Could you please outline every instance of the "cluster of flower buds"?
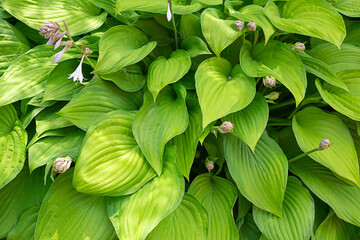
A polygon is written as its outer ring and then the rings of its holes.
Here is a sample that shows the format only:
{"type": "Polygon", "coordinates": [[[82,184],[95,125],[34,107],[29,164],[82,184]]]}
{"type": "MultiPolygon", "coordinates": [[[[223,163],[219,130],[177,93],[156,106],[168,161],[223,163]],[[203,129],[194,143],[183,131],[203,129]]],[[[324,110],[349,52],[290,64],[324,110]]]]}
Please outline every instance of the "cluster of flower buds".
{"type": "Polygon", "coordinates": [[[71,164],[72,160],[70,157],[66,156],[67,157],[60,157],[56,159],[53,165],[53,172],[56,173],[62,173],[66,172],[69,168],[71,164]]]}
{"type": "Polygon", "coordinates": [[[229,121],[225,121],[219,126],[218,131],[223,134],[228,133],[233,131],[234,125],[229,121]]]}
{"type": "MultiPolygon", "coordinates": [[[[242,31],[244,27],[244,23],[245,24],[243,20],[238,20],[234,22],[234,25],[237,30],[242,31]]],[[[255,22],[254,21],[250,21],[247,25],[247,29],[244,31],[255,31],[257,26],[255,22]]]]}
{"type": "Polygon", "coordinates": [[[293,46],[292,48],[295,52],[299,53],[297,52],[304,51],[306,49],[305,44],[300,42],[296,42],[293,46]]]}
{"type": "Polygon", "coordinates": [[[270,88],[276,87],[276,79],[274,77],[270,76],[267,76],[263,78],[263,83],[265,87],[270,88]]]}
{"type": "Polygon", "coordinates": [[[320,150],[324,150],[330,147],[330,143],[329,139],[325,138],[323,138],[320,143],[318,148],[316,149],[320,150]]]}
{"type": "Polygon", "coordinates": [[[272,92],[266,95],[265,98],[269,100],[272,100],[273,101],[278,99],[280,95],[280,92],[273,91],[275,92],[272,92]]]}

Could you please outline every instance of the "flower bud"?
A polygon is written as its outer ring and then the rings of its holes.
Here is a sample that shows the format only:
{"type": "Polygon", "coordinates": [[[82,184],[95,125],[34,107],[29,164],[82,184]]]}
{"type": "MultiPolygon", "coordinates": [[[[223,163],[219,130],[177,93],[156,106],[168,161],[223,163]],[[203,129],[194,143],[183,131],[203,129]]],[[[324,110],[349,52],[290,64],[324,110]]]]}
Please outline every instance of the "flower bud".
{"type": "Polygon", "coordinates": [[[327,138],[323,138],[320,143],[318,148],[319,150],[323,150],[329,148],[330,144],[330,142],[327,138]]]}
{"type": "Polygon", "coordinates": [[[250,21],[247,25],[248,29],[248,31],[255,31],[257,26],[255,22],[254,21],[250,21]]]}
{"type": "Polygon", "coordinates": [[[297,52],[304,51],[306,49],[305,44],[300,42],[296,42],[293,46],[293,51],[294,49],[296,53],[297,52]]]}
{"type": "Polygon", "coordinates": [[[86,48],[84,54],[87,56],[93,53],[92,52],[89,48],[88,48],[86,48]]]}
{"type": "Polygon", "coordinates": [[[269,100],[273,100],[273,101],[278,99],[280,94],[280,92],[272,92],[270,93],[264,97],[269,100]]]}
{"type": "Polygon", "coordinates": [[[51,37],[53,35],[59,30],[61,29],[60,25],[58,23],[49,21],[51,22],[46,22],[41,26],[39,30],[40,30],[40,35],[44,36],[47,39],[51,37]]]}
{"type": "Polygon", "coordinates": [[[274,77],[270,76],[265,76],[267,77],[263,78],[263,82],[264,86],[268,87],[266,88],[271,88],[276,86],[276,79],[274,77]]]}
{"type": "Polygon", "coordinates": [[[206,161],[205,165],[206,167],[209,172],[214,168],[214,161],[206,161]]]}
{"type": "Polygon", "coordinates": [[[167,21],[170,22],[172,17],[171,9],[170,2],[171,1],[168,1],[168,5],[167,12],[166,17],[167,15],[167,21]]]}
{"type": "Polygon", "coordinates": [[[56,159],[53,165],[53,171],[56,173],[62,173],[66,172],[69,168],[71,164],[72,160],[70,157],[66,156],[67,157],[60,157],[56,159]]]}
{"type": "Polygon", "coordinates": [[[235,28],[239,30],[240,31],[243,29],[244,25],[244,21],[242,20],[238,20],[234,22],[235,28]]]}
{"type": "Polygon", "coordinates": [[[230,121],[226,121],[222,123],[218,129],[219,132],[223,134],[226,133],[232,132],[233,131],[233,127],[234,127],[232,123],[230,121]]]}

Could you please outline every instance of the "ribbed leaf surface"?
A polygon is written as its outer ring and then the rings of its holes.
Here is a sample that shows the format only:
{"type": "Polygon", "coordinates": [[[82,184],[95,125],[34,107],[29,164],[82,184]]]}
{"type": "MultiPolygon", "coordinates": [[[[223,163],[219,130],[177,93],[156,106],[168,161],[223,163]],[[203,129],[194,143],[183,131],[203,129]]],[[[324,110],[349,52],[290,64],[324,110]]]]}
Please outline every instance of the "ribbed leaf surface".
{"type": "Polygon", "coordinates": [[[36,223],[38,215],[38,212],[41,206],[37,204],[25,210],[21,215],[17,223],[11,230],[8,234],[7,236],[7,240],[33,240],[35,231],[36,223]]]}
{"type": "Polygon", "coordinates": [[[328,2],[332,4],[338,11],[344,15],[351,17],[360,17],[360,2],[356,0],[328,0],[328,2]]]}
{"type": "Polygon", "coordinates": [[[261,236],[261,233],[256,224],[253,218],[253,215],[249,213],[244,217],[244,220],[240,227],[238,227],[239,231],[239,240],[259,240],[261,236]]]}
{"type": "Polygon", "coordinates": [[[200,55],[207,54],[211,54],[205,42],[200,38],[196,36],[190,36],[182,41],[181,44],[183,49],[188,53],[191,58],[193,58],[200,55]]]}

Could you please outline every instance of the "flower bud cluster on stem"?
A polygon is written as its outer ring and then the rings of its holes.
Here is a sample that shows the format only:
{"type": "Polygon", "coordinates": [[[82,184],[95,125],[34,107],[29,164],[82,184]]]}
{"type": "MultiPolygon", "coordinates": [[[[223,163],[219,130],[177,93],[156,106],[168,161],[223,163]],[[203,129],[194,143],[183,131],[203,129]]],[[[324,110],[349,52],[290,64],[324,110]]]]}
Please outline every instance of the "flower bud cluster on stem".
{"type": "Polygon", "coordinates": [[[244,27],[245,22],[242,20],[238,20],[234,22],[234,25],[237,30],[246,32],[249,31],[256,31],[257,25],[257,24],[253,21],[248,22],[247,27],[247,29],[243,29],[244,27]]]}
{"type": "Polygon", "coordinates": [[[302,158],[307,156],[312,153],[317,151],[321,151],[326,149],[330,147],[330,142],[327,138],[323,138],[320,143],[319,146],[320,147],[317,147],[309,151],[299,155],[298,156],[293,158],[288,161],[290,163],[294,162],[302,158]]]}

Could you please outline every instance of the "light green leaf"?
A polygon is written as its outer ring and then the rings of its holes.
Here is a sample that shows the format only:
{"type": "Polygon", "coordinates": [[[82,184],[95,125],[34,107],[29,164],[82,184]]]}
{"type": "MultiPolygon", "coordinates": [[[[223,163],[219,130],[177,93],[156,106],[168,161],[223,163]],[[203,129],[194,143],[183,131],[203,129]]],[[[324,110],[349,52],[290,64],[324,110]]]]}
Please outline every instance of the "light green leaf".
{"type": "Polygon", "coordinates": [[[97,77],[96,77],[83,89],[62,109],[57,114],[70,121],[81,129],[85,130],[90,127],[94,120],[103,114],[115,110],[139,110],[142,101],[140,92],[132,93],[128,93],[121,90],[114,84],[108,81],[104,81],[97,77]]]}
{"type": "Polygon", "coordinates": [[[40,205],[35,205],[25,210],[21,215],[18,221],[8,234],[7,236],[7,240],[33,240],[34,238],[35,228],[38,215],[38,212],[40,208],[40,205]]]}
{"type": "Polygon", "coordinates": [[[309,188],[313,193],[330,206],[335,212],[338,217],[350,223],[360,227],[360,189],[358,186],[350,185],[342,181],[338,178],[328,169],[317,163],[309,158],[304,158],[291,164],[290,165],[290,171],[297,175],[309,188]]]}
{"type": "Polygon", "coordinates": [[[240,53],[240,63],[242,68],[247,75],[253,77],[273,76],[286,87],[287,87],[294,96],[296,100],[297,105],[301,102],[305,95],[307,84],[305,69],[298,55],[283,43],[278,41],[273,40],[264,45],[264,43],[259,43],[252,47],[251,43],[245,40],[240,53]]]}
{"type": "Polygon", "coordinates": [[[236,30],[234,26],[234,21],[230,20],[223,20],[223,15],[221,11],[214,8],[206,8],[201,14],[201,24],[202,32],[207,42],[216,55],[219,57],[222,50],[223,50],[237,39],[243,32],[236,30]]]}
{"type": "Polygon", "coordinates": [[[177,82],[179,80],[188,72],[191,66],[191,60],[189,55],[186,51],[182,50],[177,50],[172,52],[169,60],[162,56],[158,58],[150,64],[148,71],[147,78],[147,85],[149,90],[152,94],[155,101],[159,93],[166,85],[177,82]]]}
{"type": "Polygon", "coordinates": [[[104,197],[92,196],[76,192],[72,185],[72,178],[73,172],[71,168],[65,173],[60,175],[51,186],[44,199],[39,212],[35,233],[35,240],[48,239],[116,239],[115,232],[107,215],[106,200],[104,197]]]}
{"type": "Polygon", "coordinates": [[[138,189],[151,179],[156,176],[155,172],[150,166],[141,152],[133,136],[132,129],[132,122],[136,112],[129,112],[118,110],[105,114],[94,123],[88,130],[84,140],[79,158],[75,166],[73,185],[77,191],[93,195],[114,196],[121,196],[130,194],[137,191],[138,189]]]}
{"type": "Polygon", "coordinates": [[[265,99],[262,94],[258,93],[257,92],[252,102],[244,109],[224,117],[224,121],[229,121],[234,124],[234,128],[232,134],[239,138],[247,144],[253,152],[257,143],[264,131],[268,121],[269,115],[269,108],[267,103],[265,99]]]}
{"type": "Polygon", "coordinates": [[[264,133],[256,145],[254,153],[251,150],[247,145],[238,138],[230,134],[224,135],[224,149],[225,157],[228,167],[230,173],[242,195],[244,195],[247,199],[260,208],[279,216],[281,213],[280,209],[283,201],[286,186],[288,166],[286,157],[277,143],[264,132],[264,133]]]}
{"type": "Polygon", "coordinates": [[[125,67],[129,66],[136,63],[140,61],[150,53],[155,47],[157,43],[155,42],[149,42],[145,34],[136,28],[131,26],[121,25],[110,28],[104,33],[99,43],[99,58],[93,73],[103,75],[107,74],[114,73],[125,67]]]}
{"type": "Polygon", "coordinates": [[[48,74],[52,71],[56,64],[49,64],[49,60],[54,53],[50,46],[39,46],[30,50],[16,59],[7,69],[0,79],[0,88],[2,92],[0,96],[0,106],[2,106],[27,98],[37,95],[44,91],[48,74]]]}
{"type": "Polygon", "coordinates": [[[12,105],[8,105],[6,106],[0,107],[0,189],[10,182],[20,172],[24,165],[25,159],[25,155],[27,139],[27,134],[17,117],[16,111],[12,105]]]}
{"type": "Polygon", "coordinates": [[[264,11],[267,16],[275,27],[286,32],[299,34],[319,38],[334,44],[339,48],[346,35],[345,25],[342,17],[331,5],[331,4],[323,0],[288,0],[281,11],[273,1],[269,1],[266,5],[264,11]]]}
{"type": "Polygon", "coordinates": [[[163,170],[161,176],[156,177],[150,181],[134,194],[120,197],[108,198],[108,214],[119,238],[125,240],[143,240],[159,223],[179,206],[184,193],[184,180],[181,174],[178,170],[174,162],[176,155],[174,149],[170,149],[168,148],[165,154],[165,158],[163,170]]]}
{"type": "Polygon", "coordinates": [[[218,240],[239,239],[239,235],[232,215],[232,209],[235,203],[237,196],[237,191],[235,186],[230,182],[225,179],[213,175],[209,173],[210,174],[202,174],[197,176],[191,184],[188,193],[196,198],[200,202],[207,212],[208,214],[209,223],[207,240],[218,240]]]}
{"type": "Polygon", "coordinates": [[[297,178],[290,176],[288,179],[285,195],[281,211],[282,218],[280,218],[255,206],[253,209],[254,219],[258,227],[268,240],[302,240],[309,239],[311,234],[315,213],[315,207],[313,199],[307,189],[303,187],[301,183],[297,178]]]}
{"type": "Polygon", "coordinates": [[[157,43],[157,47],[164,47],[168,46],[174,42],[174,38],[169,32],[167,28],[163,26],[153,18],[149,18],[147,19],[140,19],[135,22],[134,22],[133,26],[137,27],[138,28],[145,33],[149,40],[150,41],[156,41],[157,43]]]}
{"type": "Polygon", "coordinates": [[[189,54],[191,58],[193,58],[197,56],[207,54],[211,54],[205,42],[200,38],[196,36],[190,36],[182,41],[181,44],[183,49],[189,54]]]}
{"type": "Polygon", "coordinates": [[[200,18],[199,16],[192,14],[188,14],[186,15],[182,15],[180,21],[180,32],[181,39],[185,39],[192,36],[196,36],[200,38],[203,38],[201,27],[200,18]]]}
{"type": "Polygon", "coordinates": [[[308,107],[299,112],[294,116],[292,121],[293,129],[296,139],[302,151],[307,152],[317,147],[322,139],[325,138],[329,139],[331,146],[327,149],[309,154],[311,158],[323,165],[342,177],[349,180],[358,185],[360,185],[359,180],[359,168],[357,156],[352,138],[347,127],[338,117],[324,112],[320,109],[315,107],[308,107]]]}
{"type": "Polygon", "coordinates": [[[180,205],[169,215],[159,223],[155,229],[148,235],[147,240],[157,240],[162,239],[181,240],[185,239],[198,240],[205,240],[207,237],[207,232],[208,218],[207,213],[203,206],[191,195],[185,194],[182,200],[180,205]]]}
{"type": "Polygon", "coordinates": [[[196,85],[196,90],[198,95],[203,117],[203,128],[213,121],[225,116],[231,113],[236,112],[244,108],[251,103],[255,95],[255,80],[249,77],[244,73],[239,65],[237,65],[232,68],[230,62],[223,58],[216,58],[215,57],[203,61],[198,68],[195,75],[196,85]]]}
{"type": "Polygon", "coordinates": [[[237,11],[235,10],[231,1],[227,0],[225,2],[225,7],[229,10],[229,14],[234,17],[241,20],[248,22],[253,21],[259,26],[262,28],[265,36],[265,44],[266,44],[271,36],[275,31],[275,29],[271,22],[269,20],[264,13],[264,8],[260,6],[256,5],[248,5],[244,7],[243,7],[237,11]]]}
{"type": "Polygon", "coordinates": [[[135,117],[132,128],[134,136],[142,152],[153,169],[160,175],[162,171],[164,149],[167,142],[174,137],[184,132],[188,126],[189,118],[185,102],[186,92],[185,88],[181,85],[166,86],[160,93],[156,101],[154,102],[150,92],[148,90],[144,95],[144,104],[135,117]]]}
{"type": "Polygon", "coordinates": [[[13,227],[18,221],[22,213],[28,208],[36,204],[40,203],[43,199],[46,193],[49,186],[44,186],[43,179],[43,170],[38,170],[34,172],[30,175],[27,166],[16,176],[16,178],[0,190],[0,238],[6,237],[7,234],[13,227]]]}
{"type": "Polygon", "coordinates": [[[106,12],[100,13],[101,9],[97,7],[88,1],[84,0],[79,0],[75,1],[71,0],[39,0],[35,1],[31,0],[2,0],[0,6],[2,7],[13,16],[32,28],[37,29],[44,23],[50,21],[57,22],[62,25],[62,21],[65,21],[69,28],[71,35],[78,35],[97,29],[105,22],[107,14],[106,12]]]}
{"type": "Polygon", "coordinates": [[[360,17],[360,2],[357,0],[328,0],[328,2],[332,4],[338,11],[344,15],[351,17],[360,17]]]}
{"type": "Polygon", "coordinates": [[[261,233],[256,224],[253,218],[252,214],[249,213],[245,216],[244,221],[240,227],[238,227],[239,231],[239,240],[259,240],[261,236],[261,233]]]}

